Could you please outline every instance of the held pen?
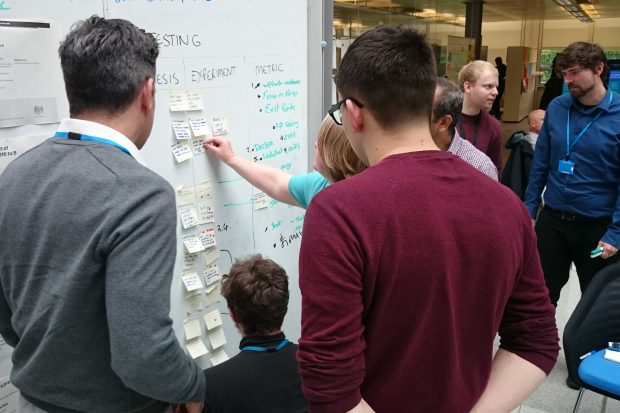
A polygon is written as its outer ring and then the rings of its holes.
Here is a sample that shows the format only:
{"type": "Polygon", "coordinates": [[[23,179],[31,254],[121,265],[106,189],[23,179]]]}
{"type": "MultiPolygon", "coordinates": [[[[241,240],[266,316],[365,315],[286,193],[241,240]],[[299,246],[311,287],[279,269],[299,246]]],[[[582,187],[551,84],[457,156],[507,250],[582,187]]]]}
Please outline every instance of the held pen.
{"type": "Polygon", "coordinates": [[[602,255],[603,252],[603,248],[595,248],[597,249],[592,250],[590,254],[591,259],[592,258],[595,258],[602,255]]]}

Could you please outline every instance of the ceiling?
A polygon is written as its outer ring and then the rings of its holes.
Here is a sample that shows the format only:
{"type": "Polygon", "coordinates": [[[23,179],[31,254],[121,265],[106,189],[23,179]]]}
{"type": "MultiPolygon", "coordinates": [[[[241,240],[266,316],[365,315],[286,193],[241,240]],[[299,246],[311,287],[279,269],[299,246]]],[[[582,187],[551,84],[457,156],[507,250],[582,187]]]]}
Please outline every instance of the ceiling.
{"type": "MultiPolygon", "coordinates": [[[[343,21],[349,21],[356,17],[362,17],[359,13],[372,12],[381,12],[387,15],[406,14],[416,10],[433,9],[440,13],[446,13],[465,18],[465,0],[339,0],[334,0],[335,7],[334,12],[334,19],[339,19],[343,21]]],[[[483,22],[521,21],[526,20],[574,20],[576,25],[581,23],[552,0],[485,0],[483,7],[483,22]]],[[[620,18],[620,0],[592,0],[599,12],[601,18],[620,18]]]]}

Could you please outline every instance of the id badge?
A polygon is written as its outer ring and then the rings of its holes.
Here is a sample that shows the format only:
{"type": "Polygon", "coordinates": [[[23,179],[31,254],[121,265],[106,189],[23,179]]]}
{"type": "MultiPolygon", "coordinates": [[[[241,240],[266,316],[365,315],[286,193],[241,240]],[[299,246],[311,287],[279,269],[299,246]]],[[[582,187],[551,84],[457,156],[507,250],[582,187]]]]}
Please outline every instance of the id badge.
{"type": "Polygon", "coordinates": [[[563,174],[571,175],[575,172],[574,171],[575,162],[568,160],[560,160],[559,162],[558,171],[563,174]]]}

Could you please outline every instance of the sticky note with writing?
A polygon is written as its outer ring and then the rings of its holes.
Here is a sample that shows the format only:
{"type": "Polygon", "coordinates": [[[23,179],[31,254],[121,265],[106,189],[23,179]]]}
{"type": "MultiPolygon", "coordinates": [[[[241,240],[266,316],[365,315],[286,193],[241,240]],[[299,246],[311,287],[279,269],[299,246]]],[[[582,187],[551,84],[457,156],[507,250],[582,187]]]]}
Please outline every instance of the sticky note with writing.
{"type": "Polygon", "coordinates": [[[198,275],[199,274],[195,272],[191,272],[186,274],[182,276],[182,280],[188,292],[203,288],[203,284],[198,275]]]}
{"type": "Polygon", "coordinates": [[[172,127],[176,137],[179,140],[187,140],[191,139],[191,133],[189,125],[187,122],[180,120],[172,120],[172,127]]]}

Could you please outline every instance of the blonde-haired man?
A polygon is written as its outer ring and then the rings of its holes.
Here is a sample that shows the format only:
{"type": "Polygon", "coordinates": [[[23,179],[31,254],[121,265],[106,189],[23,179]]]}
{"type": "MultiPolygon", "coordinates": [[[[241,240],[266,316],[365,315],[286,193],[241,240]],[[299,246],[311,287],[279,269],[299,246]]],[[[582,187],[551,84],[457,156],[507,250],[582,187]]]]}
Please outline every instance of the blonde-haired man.
{"type": "Polygon", "coordinates": [[[501,176],[503,164],[502,155],[502,141],[499,121],[488,113],[492,106],[494,101],[498,94],[498,71],[490,62],[477,60],[469,63],[462,68],[458,75],[458,83],[464,95],[462,115],[457,127],[460,136],[469,141],[477,148],[490,157],[498,170],[498,176],[501,176]]]}

